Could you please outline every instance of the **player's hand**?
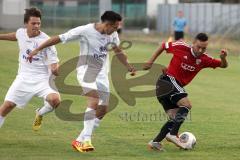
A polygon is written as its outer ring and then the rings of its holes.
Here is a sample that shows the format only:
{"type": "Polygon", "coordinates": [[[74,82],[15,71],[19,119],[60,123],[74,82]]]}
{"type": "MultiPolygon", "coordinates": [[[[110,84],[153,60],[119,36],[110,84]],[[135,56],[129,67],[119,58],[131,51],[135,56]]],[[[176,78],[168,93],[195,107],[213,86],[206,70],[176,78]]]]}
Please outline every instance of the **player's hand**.
{"type": "Polygon", "coordinates": [[[161,68],[162,73],[164,76],[167,72],[167,68],[165,67],[163,68],[161,68]]]}
{"type": "Polygon", "coordinates": [[[131,76],[135,76],[136,75],[136,71],[134,67],[133,68],[132,66],[128,68],[128,72],[129,71],[131,76]]]}
{"type": "Polygon", "coordinates": [[[38,51],[34,50],[35,51],[30,52],[27,58],[27,62],[28,60],[31,64],[32,62],[33,56],[37,54],[38,51]]]}
{"type": "Polygon", "coordinates": [[[152,66],[153,63],[148,62],[144,64],[143,69],[144,70],[149,70],[152,66]]]}
{"type": "Polygon", "coordinates": [[[28,62],[32,63],[33,55],[31,54],[29,54],[27,58],[27,62],[30,61],[28,62]]]}
{"type": "Polygon", "coordinates": [[[58,76],[59,76],[59,64],[58,63],[54,63],[50,65],[51,71],[53,75],[58,76]]]}
{"type": "Polygon", "coordinates": [[[226,58],[227,54],[228,54],[228,51],[226,49],[222,49],[220,54],[220,58],[226,58]]]}

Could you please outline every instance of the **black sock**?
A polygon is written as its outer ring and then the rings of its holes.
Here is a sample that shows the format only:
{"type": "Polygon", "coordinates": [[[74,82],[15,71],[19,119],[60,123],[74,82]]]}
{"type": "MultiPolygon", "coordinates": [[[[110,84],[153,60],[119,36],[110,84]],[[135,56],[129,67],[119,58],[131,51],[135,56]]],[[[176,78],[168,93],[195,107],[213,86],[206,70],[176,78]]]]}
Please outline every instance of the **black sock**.
{"type": "Polygon", "coordinates": [[[188,114],[189,110],[187,107],[180,107],[177,113],[176,114],[175,119],[173,121],[174,123],[171,131],[170,132],[171,135],[177,135],[180,128],[180,127],[186,118],[188,114]]]}
{"type": "Polygon", "coordinates": [[[173,124],[174,124],[173,120],[168,120],[163,126],[160,131],[158,135],[154,138],[153,142],[160,142],[166,137],[167,133],[169,133],[172,128],[173,124]]]}

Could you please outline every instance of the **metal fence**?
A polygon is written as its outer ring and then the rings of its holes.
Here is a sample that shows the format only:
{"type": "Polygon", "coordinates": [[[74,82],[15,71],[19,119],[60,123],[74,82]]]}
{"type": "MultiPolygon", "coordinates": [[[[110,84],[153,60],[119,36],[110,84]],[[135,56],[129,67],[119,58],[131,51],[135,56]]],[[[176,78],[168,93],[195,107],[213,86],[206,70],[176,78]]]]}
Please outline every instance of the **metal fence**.
{"type": "MultiPolygon", "coordinates": [[[[50,28],[72,28],[70,27],[86,24],[90,22],[94,22],[99,21],[99,17],[100,17],[99,13],[100,8],[99,4],[99,0],[94,0],[86,1],[88,0],[74,1],[66,1],[55,0],[50,2],[48,1],[30,0],[30,5],[38,8],[42,10],[43,16],[42,21],[44,26],[50,28]]],[[[147,23],[146,8],[146,0],[138,0],[140,1],[132,0],[128,1],[116,0],[112,0],[112,10],[118,12],[123,16],[124,20],[124,27],[129,28],[141,28],[146,27],[147,23]]]]}
{"type": "Polygon", "coordinates": [[[157,21],[157,31],[165,33],[170,32],[172,25],[173,20],[179,10],[182,10],[188,22],[189,32],[192,33],[201,32],[205,32],[214,34],[218,34],[239,35],[240,33],[240,4],[231,4],[209,3],[199,3],[195,4],[187,3],[177,4],[171,5],[167,4],[158,6],[157,21]]]}

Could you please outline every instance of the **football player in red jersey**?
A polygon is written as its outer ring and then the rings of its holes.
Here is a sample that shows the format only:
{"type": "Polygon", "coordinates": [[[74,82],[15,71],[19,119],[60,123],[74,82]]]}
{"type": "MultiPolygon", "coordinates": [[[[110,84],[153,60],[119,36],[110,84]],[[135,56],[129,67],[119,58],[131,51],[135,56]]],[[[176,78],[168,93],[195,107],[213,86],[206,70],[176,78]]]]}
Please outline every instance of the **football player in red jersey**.
{"type": "Polygon", "coordinates": [[[192,45],[189,45],[182,41],[171,42],[163,43],[155,52],[148,62],[144,65],[143,69],[147,70],[150,69],[153,63],[160,54],[164,51],[173,54],[171,61],[165,73],[160,76],[156,85],[156,94],[159,101],[162,105],[165,111],[169,117],[169,120],[165,123],[157,136],[152,140],[148,144],[150,149],[158,150],[162,150],[161,141],[165,138],[179,147],[185,149],[184,143],[181,143],[178,137],[178,132],[181,125],[187,117],[188,113],[192,106],[183,87],[190,83],[191,81],[201,69],[206,68],[217,68],[215,67],[225,68],[228,66],[227,59],[226,61],[227,51],[224,49],[222,49],[220,55],[220,59],[215,59],[206,54],[206,51],[208,43],[208,38],[207,34],[203,33],[198,33],[195,38],[192,45]],[[170,84],[172,89],[167,93],[162,93],[161,89],[163,85],[167,85],[165,84],[170,84]]]}

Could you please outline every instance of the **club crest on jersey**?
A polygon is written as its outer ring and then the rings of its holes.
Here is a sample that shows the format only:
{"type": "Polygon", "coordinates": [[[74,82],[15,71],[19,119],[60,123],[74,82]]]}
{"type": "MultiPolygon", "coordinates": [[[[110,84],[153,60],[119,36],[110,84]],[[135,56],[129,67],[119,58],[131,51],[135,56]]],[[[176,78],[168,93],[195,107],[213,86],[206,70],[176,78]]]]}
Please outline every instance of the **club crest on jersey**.
{"type": "Polygon", "coordinates": [[[182,57],[187,60],[189,58],[186,56],[182,57]]]}
{"type": "Polygon", "coordinates": [[[201,59],[196,59],[196,63],[198,66],[201,62],[201,59]]]}

